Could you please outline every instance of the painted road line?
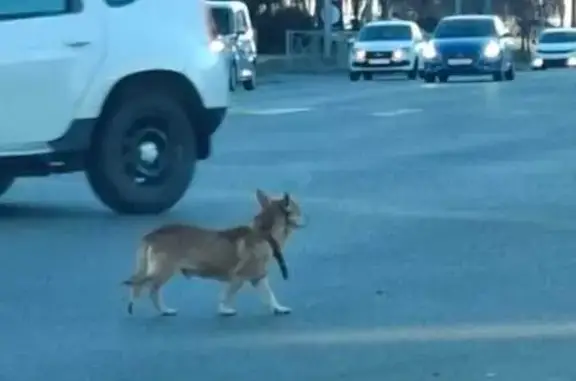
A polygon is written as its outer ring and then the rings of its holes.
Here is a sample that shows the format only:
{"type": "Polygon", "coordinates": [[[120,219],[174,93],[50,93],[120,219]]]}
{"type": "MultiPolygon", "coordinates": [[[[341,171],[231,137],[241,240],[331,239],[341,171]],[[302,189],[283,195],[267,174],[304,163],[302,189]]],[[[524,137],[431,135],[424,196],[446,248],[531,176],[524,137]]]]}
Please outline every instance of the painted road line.
{"type": "Polygon", "coordinates": [[[420,109],[398,109],[396,110],[387,111],[381,112],[375,112],[371,114],[372,116],[381,117],[393,117],[405,115],[410,114],[420,113],[424,110],[420,109]]]}
{"type": "Polygon", "coordinates": [[[303,108],[280,108],[258,109],[254,109],[232,108],[230,111],[231,114],[244,115],[271,116],[278,115],[292,114],[297,113],[308,112],[312,110],[311,108],[307,108],[301,107],[303,108]]]}

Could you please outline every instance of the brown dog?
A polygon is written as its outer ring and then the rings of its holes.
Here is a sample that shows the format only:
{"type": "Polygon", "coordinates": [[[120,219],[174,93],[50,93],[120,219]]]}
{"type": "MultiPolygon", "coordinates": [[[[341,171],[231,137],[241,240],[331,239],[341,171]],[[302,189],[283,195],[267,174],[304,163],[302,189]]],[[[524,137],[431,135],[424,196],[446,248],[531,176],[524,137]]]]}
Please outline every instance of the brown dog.
{"type": "Polygon", "coordinates": [[[143,237],[137,256],[136,274],[122,283],[131,287],[131,296],[127,311],[132,314],[135,299],[139,297],[143,288],[150,287],[150,297],[156,309],[164,316],[173,316],[178,312],[163,305],[160,288],[175,274],[179,272],[187,278],[195,277],[218,280],[226,285],[220,300],[218,310],[221,315],[231,316],[237,314],[232,305],[234,296],[247,281],[260,290],[264,301],[274,314],[288,314],[291,310],[278,302],[270,286],[267,276],[267,266],[271,258],[275,258],[278,262],[284,278],[288,277],[287,269],[281,250],[293,230],[302,226],[300,220],[302,216],[299,205],[286,192],[282,198],[275,199],[268,196],[261,190],[257,190],[256,194],[261,210],[253,219],[251,226],[240,226],[224,230],[216,230],[181,224],[165,225],[149,233],[143,237]]]}

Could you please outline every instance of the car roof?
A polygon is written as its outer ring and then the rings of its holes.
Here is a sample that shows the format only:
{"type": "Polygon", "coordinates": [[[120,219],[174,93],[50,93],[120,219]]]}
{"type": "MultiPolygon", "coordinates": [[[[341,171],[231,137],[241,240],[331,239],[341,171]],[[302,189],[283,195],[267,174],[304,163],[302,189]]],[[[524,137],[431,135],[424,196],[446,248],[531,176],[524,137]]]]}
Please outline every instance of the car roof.
{"type": "Polygon", "coordinates": [[[461,15],[455,15],[447,16],[441,19],[441,21],[448,20],[495,20],[498,16],[493,15],[477,14],[465,14],[461,15]]]}
{"type": "Polygon", "coordinates": [[[414,22],[407,20],[394,19],[392,20],[382,20],[372,21],[367,23],[362,27],[379,26],[411,26],[415,23],[414,22]]]}
{"type": "Polygon", "coordinates": [[[228,8],[233,10],[234,11],[247,11],[247,7],[245,3],[241,1],[212,1],[208,0],[207,3],[210,7],[228,8]]]}

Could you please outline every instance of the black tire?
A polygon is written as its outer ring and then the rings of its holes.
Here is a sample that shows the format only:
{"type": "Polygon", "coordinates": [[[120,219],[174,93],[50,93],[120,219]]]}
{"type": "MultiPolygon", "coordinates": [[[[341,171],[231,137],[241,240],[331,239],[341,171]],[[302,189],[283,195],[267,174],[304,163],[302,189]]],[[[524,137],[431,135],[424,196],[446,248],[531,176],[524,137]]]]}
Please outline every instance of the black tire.
{"type": "Polygon", "coordinates": [[[256,89],[256,84],[255,79],[254,77],[250,78],[250,79],[242,81],[243,88],[248,91],[252,91],[256,89]]]}
{"type": "Polygon", "coordinates": [[[498,71],[498,72],[493,73],[493,79],[495,82],[499,82],[503,80],[504,78],[504,73],[502,71],[498,71]]]}
{"type": "Polygon", "coordinates": [[[350,81],[355,82],[359,80],[361,75],[359,72],[349,72],[349,77],[350,81]]]}
{"type": "Polygon", "coordinates": [[[193,178],[197,159],[197,149],[196,138],[192,123],[180,101],[167,92],[154,92],[154,89],[140,88],[122,94],[120,102],[111,110],[107,111],[98,124],[87,159],[86,173],[90,186],[101,202],[119,214],[158,214],[171,208],[183,197],[193,178]],[[147,162],[143,157],[144,144],[156,145],[157,158],[147,162]]]}
{"type": "Polygon", "coordinates": [[[425,74],[424,70],[419,70],[418,74],[420,79],[424,79],[425,78],[425,74]]]}
{"type": "Polygon", "coordinates": [[[434,83],[436,79],[436,76],[434,74],[430,73],[424,73],[423,77],[425,82],[428,83],[434,83]]]}
{"type": "Polygon", "coordinates": [[[444,83],[448,82],[449,78],[449,75],[447,74],[439,74],[438,76],[439,82],[444,83]]]}
{"type": "Polygon", "coordinates": [[[509,69],[505,72],[504,76],[505,80],[509,81],[513,81],[515,78],[515,69],[514,65],[511,65],[509,69]]]}
{"type": "Polygon", "coordinates": [[[367,72],[363,73],[363,79],[366,80],[372,80],[373,78],[373,74],[371,73],[365,73],[367,72]]]}
{"type": "Polygon", "coordinates": [[[412,70],[407,73],[407,76],[408,80],[415,80],[418,78],[419,70],[418,71],[419,64],[417,58],[414,63],[414,66],[412,70]]]}
{"type": "Polygon", "coordinates": [[[3,175],[0,179],[0,196],[3,196],[12,186],[15,181],[15,178],[11,176],[5,176],[3,175]]]}
{"type": "Polygon", "coordinates": [[[232,63],[229,70],[229,90],[232,92],[236,91],[238,83],[238,75],[236,65],[235,63],[232,63]]]}

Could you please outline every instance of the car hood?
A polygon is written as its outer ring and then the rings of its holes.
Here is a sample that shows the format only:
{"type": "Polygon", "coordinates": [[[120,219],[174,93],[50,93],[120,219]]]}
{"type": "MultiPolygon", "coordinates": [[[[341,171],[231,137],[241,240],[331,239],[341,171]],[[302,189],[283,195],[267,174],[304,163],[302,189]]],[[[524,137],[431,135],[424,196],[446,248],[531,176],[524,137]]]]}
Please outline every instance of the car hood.
{"type": "Polygon", "coordinates": [[[358,41],[354,43],[354,48],[369,51],[392,51],[396,49],[409,48],[413,45],[411,41],[400,40],[398,41],[358,41]]]}
{"type": "Polygon", "coordinates": [[[459,53],[466,54],[479,52],[480,50],[484,48],[487,43],[493,39],[489,38],[486,38],[457,38],[435,39],[432,40],[433,44],[440,54],[452,54],[459,53]]]}

